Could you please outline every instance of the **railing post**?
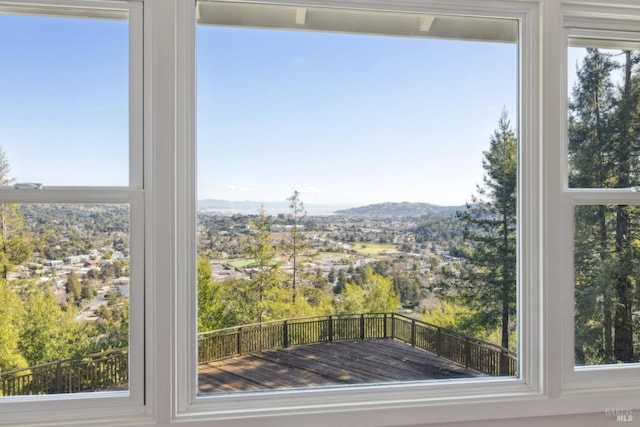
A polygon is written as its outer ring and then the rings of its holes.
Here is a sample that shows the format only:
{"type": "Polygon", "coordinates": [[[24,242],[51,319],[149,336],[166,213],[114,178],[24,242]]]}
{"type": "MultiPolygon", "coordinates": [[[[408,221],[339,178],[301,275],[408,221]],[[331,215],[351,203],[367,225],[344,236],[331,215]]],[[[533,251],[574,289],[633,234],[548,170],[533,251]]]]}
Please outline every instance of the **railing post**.
{"type": "Polygon", "coordinates": [[[499,371],[501,376],[508,376],[510,375],[509,368],[509,361],[507,353],[505,350],[501,350],[500,355],[500,369],[499,371]]]}
{"type": "Polygon", "coordinates": [[[383,322],[383,338],[387,338],[387,313],[384,313],[383,322]]]}
{"type": "Polygon", "coordinates": [[[242,327],[239,327],[237,333],[237,347],[238,355],[241,355],[242,353],[242,327]]]}
{"type": "MultiPolygon", "coordinates": [[[[62,392],[62,371],[61,364],[59,361],[56,365],[55,375],[56,379],[56,384],[55,388],[57,394],[62,392]]],[[[73,390],[69,390],[70,393],[73,390]]]]}
{"type": "Polygon", "coordinates": [[[328,318],[328,340],[329,342],[333,342],[334,336],[333,323],[333,319],[332,315],[329,315],[328,318]]]}
{"type": "Polygon", "coordinates": [[[471,343],[470,343],[468,338],[465,338],[464,345],[464,351],[465,367],[468,368],[470,364],[471,358],[471,343]]]}
{"type": "Polygon", "coordinates": [[[360,317],[360,335],[362,340],[366,339],[365,338],[365,321],[364,314],[361,314],[360,317]]]}
{"type": "Polygon", "coordinates": [[[283,347],[285,347],[285,348],[289,346],[289,340],[288,327],[288,323],[286,319],[283,324],[283,347]]]}
{"type": "Polygon", "coordinates": [[[393,339],[395,338],[395,313],[391,313],[391,326],[390,330],[391,330],[390,338],[393,339]]]}
{"type": "Polygon", "coordinates": [[[442,352],[442,335],[439,327],[436,330],[435,349],[436,355],[440,356],[440,355],[442,352]]]}
{"type": "Polygon", "coordinates": [[[415,320],[412,320],[411,325],[411,346],[414,346],[415,348],[416,342],[416,324],[415,320]]]}

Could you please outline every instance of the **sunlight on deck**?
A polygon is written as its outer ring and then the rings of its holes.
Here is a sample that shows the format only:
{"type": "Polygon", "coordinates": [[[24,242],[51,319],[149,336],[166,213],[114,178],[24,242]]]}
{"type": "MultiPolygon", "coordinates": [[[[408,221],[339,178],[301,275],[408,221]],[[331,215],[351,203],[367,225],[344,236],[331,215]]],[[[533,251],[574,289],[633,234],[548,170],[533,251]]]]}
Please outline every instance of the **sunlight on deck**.
{"type": "Polygon", "coordinates": [[[438,357],[432,353],[415,348],[401,342],[390,339],[344,341],[291,347],[238,356],[199,365],[199,393],[250,391],[355,384],[369,384],[405,381],[416,381],[475,377],[483,375],[453,362],[438,357]]]}

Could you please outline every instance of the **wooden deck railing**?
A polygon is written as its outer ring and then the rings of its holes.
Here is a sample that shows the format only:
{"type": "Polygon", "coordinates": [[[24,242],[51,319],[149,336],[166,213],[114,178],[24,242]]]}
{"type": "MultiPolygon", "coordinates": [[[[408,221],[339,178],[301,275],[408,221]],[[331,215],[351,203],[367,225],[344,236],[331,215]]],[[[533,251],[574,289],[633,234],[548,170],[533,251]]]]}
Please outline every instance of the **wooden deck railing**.
{"type": "Polygon", "coordinates": [[[0,373],[0,396],[9,396],[66,393],[99,391],[124,388],[128,382],[128,348],[123,348],[78,358],[65,360],[0,373]]]}
{"type": "Polygon", "coordinates": [[[347,340],[388,338],[398,340],[427,351],[481,373],[494,376],[504,375],[513,376],[517,374],[517,357],[514,352],[496,345],[450,330],[423,322],[395,313],[371,313],[365,314],[320,316],[304,318],[281,320],[257,324],[239,326],[201,333],[198,337],[198,360],[200,364],[244,354],[299,345],[347,340]]]}
{"type": "MultiPolygon", "coordinates": [[[[478,339],[394,313],[371,313],[367,314],[334,315],[282,320],[258,324],[246,325],[205,332],[198,335],[198,363],[205,363],[238,355],[292,346],[336,341],[374,339],[394,339],[427,351],[481,373],[494,376],[503,375],[513,376],[517,374],[517,358],[515,353],[501,347],[478,339]]],[[[84,392],[120,389],[128,384],[128,348],[122,349],[0,373],[0,396],[8,396],[84,392]]]]}

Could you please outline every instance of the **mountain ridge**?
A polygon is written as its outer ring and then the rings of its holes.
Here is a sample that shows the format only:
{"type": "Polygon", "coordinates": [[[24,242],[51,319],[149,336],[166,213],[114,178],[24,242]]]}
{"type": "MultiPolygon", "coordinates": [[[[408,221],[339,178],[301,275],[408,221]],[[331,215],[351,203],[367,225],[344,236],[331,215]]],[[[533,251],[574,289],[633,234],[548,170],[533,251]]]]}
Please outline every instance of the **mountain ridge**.
{"type": "MultiPolygon", "coordinates": [[[[336,215],[370,217],[423,217],[446,216],[454,214],[456,211],[463,210],[465,206],[445,206],[419,202],[408,202],[386,202],[353,207],[338,204],[326,205],[305,204],[308,215],[336,215]]],[[[203,199],[198,201],[198,209],[204,211],[212,211],[235,212],[245,214],[257,214],[262,207],[267,214],[280,213],[286,213],[290,210],[288,202],[277,202],[235,201],[219,199],[203,199]]]]}
{"type": "Polygon", "coordinates": [[[384,202],[353,208],[340,210],[333,212],[337,215],[354,216],[396,217],[424,217],[443,216],[455,214],[458,211],[464,209],[465,205],[455,206],[444,206],[420,202],[384,202]]]}

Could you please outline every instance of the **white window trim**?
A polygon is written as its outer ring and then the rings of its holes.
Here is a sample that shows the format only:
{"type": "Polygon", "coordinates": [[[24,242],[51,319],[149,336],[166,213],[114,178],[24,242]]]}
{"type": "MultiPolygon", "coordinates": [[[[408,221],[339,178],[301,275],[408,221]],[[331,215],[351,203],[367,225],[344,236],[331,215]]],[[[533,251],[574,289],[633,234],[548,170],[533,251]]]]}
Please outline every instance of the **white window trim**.
{"type": "MultiPolygon", "coordinates": [[[[356,387],[348,390],[359,398],[350,402],[344,392],[319,394],[314,392],[268,393],[251,408],[236,407],[225,401],[226,413],[219,404],[194,398],[195,373],[191,364],[195,344],[189,340],[195,324],[195,306],[187,284],[193,283],[193,260],[183,254],[195,247],[191,233],[196,217],[182,207],[195,204],[195,157],[194,2],[190,0],[137,0],[144,8],[144,88],[144,122],[144,159],[144,188],[134,188],[134,177],[127,197],[117,188],[104,188],[101,196],[91,199],[92,189],[49,189],[41,201],[79,202],[102,201],[105,194],[115,203],[141,198],[144,204],[145,288],[144,365],[144,402],[132,402],[121,397],[83,396],[48,396],[24,402],[0,401],[0,425],[106,425],[150,426],[172,425],[236,427],[265,426],[396,426],[454,422],[457,426],[496,425],[602,426],[614,420],[604,415],[604,408],[628,408],[640,413],[640,383],[634,370],[632,377],[626,368],[573,372],[573,349],[566,340],[573,337],[572,308],[571,246],[566,227],[574,220],[566,213],[573,210],[564,174],[566,126],[566,42],[569,32],[562,27],[625,31],[637,31],[638,1],[618,0],[400,0],[319,0],[279,1],[284,4],[369,7],[376,9],[410,9],[444,13],[453,10],[471,14],[491,10],[490,16],[505,16],[531,10],[522,45],[520,137],[532,141],[521,148],[521,156],[532,156],[520,172],[532,200],[522,200],[521,214],[530,220],[520,237],[534,244],[520,255],[524,288],[520,299],[521,335],[529,337],[520,345],[522,380],[488,380],[464,386],[465,397],[460,397],[459,387],[436,382],[425,385],[389,386],[378,389],[356,387]],[[270,410],[259,407],[258,403],[272,406],[270,410]]],[[[76,0],[32,0],[38,4],[82,6],[127,4],[120,0],[108,1],[76,0]]],[[[32,202],[26,194],[2,190],[0,201],[32,202]]],[[[0,5],[20,5],[28,2],[22,0],[0,0],[0,5]]]]}
{"type": "MultiPolygon", "coordinates": [[[[520,357],[523,375],[520,379],[495,378],[454,383],[433,381],[427,383],[306,390],[302,391],[272,391],[267,394],[231,394],[202,398],[196,397],[196,314],[194,286],[179,286],[177,290],[178,308],[176,342],[179,349],[175,366],[177,379],[175,416],[180,419],[239,419],[258,416],[289,415],[312,410],[325,414],[332,410],[369,411],[379,409],[393,410],[400,405],[434,406],[434,402],[447,404],[473,401],[486,402],[500,396],[509,396],[508,400],[538,396],[542,390],[539,338],[540,334],[535,320],[540,309],[539,244],[540,218],[535,207],[540,206],[541,188],[537,178],[540,159],[538,141],[538,53],[537,38],[538,18],[536,5],[528,2],[498,1],[459,1],[452,4],[433,1],[418,1],[286,0],[278,4],[343,7],[347,8],[485,16],[519,19],[520,23],[520,94],[530,102],[521,105],[518,119],[520,136],[520,180],[523,197],[519,200],[520,221],[528,226],[520,229],[519,241],[533,242],[520,248],[520,269],[519,314],[527,334],[520,333],[520,357]]],[[[188,143],[180,145],[178,152],[178,230],[189,230],[177,238],[178,283],[195,283],[195,145],[193,114],[195,102],[195,54],[194,47],[195,19],[195,1],[186,1],[179,6],[178,41],[186,44],[178,45],[178,72],[188,83],[181,87],[186,92],[178,94],[178,99],[188,101],[182,106],[191,112],[178,115],[186,119],[180,139],[188,143]]]]}
{"type": "MultiPolygon", "coordinates": [[[[563,318],[563,332],[565,336],[563,354],[563,388],[569,393],[608,387],[637,389],[640,381],[640,363],[591,366],[575,366],[574,346],[575,342],[575,326],[573,312],[575,273],[573,268],[574,210],[576,206],[584,205],[619,204],[640,205],[640,195],[627,189],[604,188],[600,189],[582,189],[570,188],[568,182],[568,122],[565,118],[563,122],[562,157],[564,161],[562,167],[563,180],[562,193],[562,221],[564,225],[562,237],[564,259],[568,260],[563,276],[563,300],[567,302],[563,318]]],[[[590,4],[588,8],[581,8],[571,3],[565,7],[563,40],[565,53],[563,76],[567,76],[569,66],[566,55],[570,40],[579,40],[581,44],[589,45],[589,40],[599,41],[606,40],[607,46],[640,50],[640,5],[619,7],[610,7],[590,4]]],[[[562,93],[569,94],[568,81],[564,78],[562,93]]],[[[568,113],[568,97],[564,97],[563,110],[568,113]]]]}
{"type": "MultiPolygon", "coordinates": [[[[39,0],[35,2],[10,0],[2,0],[0,4],[0,11],[7,13],[31,13],[44,16],[61,16],[85,17],[100,19],[121,19],[122,11],[128,12],[129,30],[129,186],[115,187],[46,186],[41,190],[0,188],[0,203],[78,203],[83,204],[100,203],[127,204],[130,209],[130,228],[131,280],[136,283],[145,284],[145,207],[147,203],[143,182],[143,68],[142,64],[143,40],[143,12],[142,3],[134,2],[99,0],[93,1],[71,0],[39,0]]],[[[58,420],[76,420],[114,417],[138,417],[145,412],[144,307],[144,286],[131,287],[130,297],[129,390],[120,392],[80,393],[54,395],[5,397],[0,399],[0,425],[18,425],[22,423],[51,425],[58,420]]]]}

